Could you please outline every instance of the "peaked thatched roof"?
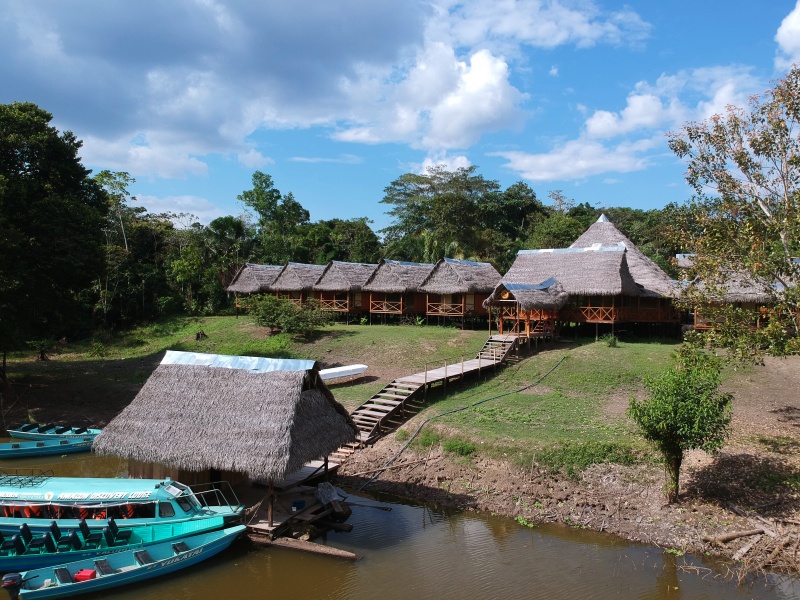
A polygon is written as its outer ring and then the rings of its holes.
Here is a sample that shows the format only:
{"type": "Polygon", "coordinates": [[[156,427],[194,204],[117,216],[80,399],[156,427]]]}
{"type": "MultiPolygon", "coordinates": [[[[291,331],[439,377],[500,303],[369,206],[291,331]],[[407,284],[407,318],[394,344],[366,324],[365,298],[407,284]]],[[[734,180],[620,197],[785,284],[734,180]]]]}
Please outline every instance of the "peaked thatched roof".
{"type": "Polygon", "coordinates": [[[517,301],[524,310],[540,309],[549,310],[557,310],[563,307],[567,302],[569,297],[560,284],[552,277],[538,284],[520,283],[500,283],[483,304],[486,309],[495,301],[512,299],[517,301]]]}
{"type": "Polygon", "coordinates": [[[282,266],[266,265],[247,263],[240,269],[227,289],[228,292],[243,293],[261,293],[269,291],[270,286],[283,268],[282,266]]]}
{"type": "MultiPolygon", "coordinates": [[[[721,267],[718,278],[712,284],[717,288],[712,295],[712,300],[733,303],[752,303],[766,305],[774,303],[774,295],[775,287],[770,285],[767,281],[763,280],[744,270],[729,266],[721,267]]],[[[677,254],[675,258],[680,269],[689,270],[695,265],[695,254],[677,254]]],[[[681,282],[684,288],[693,287],[700,289],[706,287],[706,283],[700,278],[696,278],[690,281],[681,282]]]]}
{"type": "Polygon", "coordinates": [[[333,397],[314,370],[292,370],[254,371],[249,369],[183,364],[160,364],[128,407],[107,425],[92,446],[96,453],[167,465],[184,470],[202,471],[212,469],[245,473],[252,478],[279,480],[303,466],[308,461],[321,458],[355,438],[356,428],[346,411],[333,397]]]}
{"type": "Polygon", "coordinates": [[[373,273],[377,266],[376,264],[355,263],[336,261],[330,261],[313,287],[314,291],[334,292],[359,291],[373,273]]]}
{"type": "Polygon", "coordinates": [[[289,262],[283,268],[270,287],[270,291],[283,292],[289,292],[310,291],[325,269],[324,265],[305,264],[289,262]]]}
{"type": "Polygon", "coordinates": [[[431,271],[434,265],[422,263],[405,262],[382,259],[367,281],[362,287],[362,291],[389,293],[407,293],[418,292],[421,284],[431,271]]]}
{"type": "Polygon", "coordinates": [[[501,279],[500,273],[489,263],[443,258],[437,262],[420,286],[421,291],[436,294],[490,293],[501,279]]]}
{"type": "Polygon", "coordinates": [[[595,222],[569,248],[586,248],[597,244],[608,246],[623,244],[627,250],[627,260],[629,270],[635,282],[643,288],[643,295],[653,297],[673,297],[676,284],[661,268],[648,258],[625,236],[612,224],[604,214],[595,222]]]}
{"type": "Polygon", "coordinates": [[[575,248],[548,250],[521,250],[508,272],[502,279],[502,284],[519,284],[536,285],[553,278],[560,284],[564,292],[571,296],[606,296],[617,295],[640,296],[641,291],[634,281],[628,268],[626,258],[627,252],[623,246],[596,246],[588,248],[575,248]]]}

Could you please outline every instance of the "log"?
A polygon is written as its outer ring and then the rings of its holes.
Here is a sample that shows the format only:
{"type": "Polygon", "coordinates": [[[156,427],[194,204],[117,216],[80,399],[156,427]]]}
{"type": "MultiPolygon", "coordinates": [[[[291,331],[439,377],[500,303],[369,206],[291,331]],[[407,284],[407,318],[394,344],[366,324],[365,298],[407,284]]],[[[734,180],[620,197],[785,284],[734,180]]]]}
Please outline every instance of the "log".
{"type": "Polygon", "coordinates": [[[265,545],[276,546],[318,554],[337,557],[355,561],[361,559],[360,555],[344,550],[307,541],[291,538],[278,538],[271,540],[263,536],[250,534],[249,538],[254,542],[265,545]]]}
{"type": "Polygon", "coordinates": [[[764,529],[758,529],[736,532],[715,537],[705,536],[704,535],[703,540],[710,543],[714,543],[719,545],[723,545],[727,542],[743,537],[763,534],[765,533],[764,529]]]}
{"type": "Polygon", "coordinates": [[[754,539],[749,542],[739,550],[732,556],[732,561],[737,561],[743,558],[753,547],[760,540],[760,536],[756,536],[754,539]]]}

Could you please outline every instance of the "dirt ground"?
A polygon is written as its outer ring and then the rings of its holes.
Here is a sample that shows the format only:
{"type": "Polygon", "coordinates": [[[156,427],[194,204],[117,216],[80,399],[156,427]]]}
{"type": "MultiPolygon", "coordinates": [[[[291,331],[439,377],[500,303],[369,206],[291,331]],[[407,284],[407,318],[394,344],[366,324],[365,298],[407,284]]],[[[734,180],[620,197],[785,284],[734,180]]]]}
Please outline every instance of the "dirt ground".
{"type": "MultiPolygon", "coordinates": [[[[384,492],[441,506],[503,514],[527,523],[552,522],[597,530],[683,552],[705,552],[752,561],[751,567],[798,565],[800,509],[800,356],[786,359],[767,359],[766,364],[734,377],[725,387],[734,394],[733,435],[721,454],[712,457],[702,452],[689,452],[683,463],[680,502],[665,506],[663,493],[664,473],[659,465],[596,465],[576,480],[565,476],[553,476],[535,467],[523,471],[503,462],[481,458],[466,459],[436,452],[421,457],[408,450],[363,491],[384,492]],[[711,538],[760,529],[764,532],[721,543],[707,541],[711,538]]],[[[143,359],[80,364],[54,360],[34,364],[30,376],[20,377],[10,364],[13,394],[4,396],[3,414],[6,426],[24,421],[31,415],[41,421],[54,421],[102,427],[131,401],[160,357],[143,359]]],[[[401,445],[391,435],[370,448],[358,452],[340,469],[340,484],[352,490],[358,489],[399,450],[401,445]]],[[[611,416],[623,414],[628,398],[613,398],[605,408],[611,416]]]]}

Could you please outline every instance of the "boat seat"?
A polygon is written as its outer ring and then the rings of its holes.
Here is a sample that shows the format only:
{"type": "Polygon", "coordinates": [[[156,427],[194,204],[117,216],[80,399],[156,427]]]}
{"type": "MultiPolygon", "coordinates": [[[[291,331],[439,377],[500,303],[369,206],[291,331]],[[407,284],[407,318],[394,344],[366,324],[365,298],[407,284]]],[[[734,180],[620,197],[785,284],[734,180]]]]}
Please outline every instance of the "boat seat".
{"type": "Polygon", "coordinates": [[[33,429],[38,427],[38,424],[27,423],[22,425],[17,429],[22,432],[29,431],[33,429]]]}
{"type": "Polygon", "coordinates": [[[62,427],[57,427],[54,432],[56,434],[62,434],[70,430],[72,428],[65,426],[60,426],[62,427]]]}
{"type": "Polygon", "coordinates": [[[92,532],[89,527],[85,519],[80,519],[79,524],[79,528],[83,538],[83,544],[89,548],[97,548],[103,539],[103,533],[99,532],[92,532]]]}
{"type": "MultiPolygon", "coordinates": [[[[67,536],[65,540],[61,541],[58,545],[57,550],[58,552],[67,551],[80,550],[82,547],[81,541],[77,533],[73,531],[67,536]]],[[[96,544],[94,547],[97,548],[96,544]]]]}
{"type": "Polygon", "coordinates": [[[53,426],[49,424],[43,424],[38,427],[37,430],[38,433],[43,433],[53,428],[53,426]]]}
{"type": "Polygon", "coordinates": [[[73,579],[70,573],[67,568],[63,567],[56,567],[53,571],[56,578],[59,584],[68,584],[73,583],[73,579]]]}
{"type": "Polygon", "coordinates": [[[14,534],[10,540],[11,548],[9,549],[13,549],[16,555],[21,555],[26,552],[26,548],[23,540],[19,534],[14,534]]]}
{"type": "Polygon", "coordinates": [[[142,550],[134,552],[134,557],[137,563],[142,566],[145,566],[154,562],[155,562],[147,550],[142,550]]]}
{"type": "Polygon", "coordinates": [[[116,571],[110,564],[107,559],[96,559],[94,562],[97,572],[101,575],[110,575],[115,573],[116,571]]]}
{"type": "Polygon", "coordinates": [[[112,517],[107,518],[108,525],[112,533],[115,540],[122,541],[125,543],[129,542],[132,532],[130,529],[120,530],[116,523],[115,519],[112,517]]]}
{"type": "Polygon", "coordinates": [[[12,443],[11,446],[12,449],[18,449],[20,448],[20,444],[18,443],[12,443]]]}
{"type": "Polygon", "coordinates": [[[39,537],[33,538],[30,541],[27,545],[27,548],[30,553],[32,551],[43,552],[46,550],[49,541],[51,546],[53,545],[52,538],[48,532],[39,537]]]}
{"type": "Polygon", "coordinates": [[[50,522],[49,530],[51,535],[57,547],[68,542],[69,534],[63,535],[56,521],[54,520],[50,522]]]}
{"type": "Polygon", "coordinates": [[[113,535],[109,527],[103,527],[103,536],[106,542],[109,547],[117,547],[126,545],[126,540],[116,540],[113,535]]]}
{"type": "Polygon", "coordinates": [[[174,543],[173,542],[172,547],[175,553],[178,554],[189,551],[190,547],[183,541],[178,542],[174,543]]]}
{"type": "Polygon", "coordinates": [[[11,550],[14,550],[14,545],[12,539],[5,539],[5,536],[0,531],[0,555],[7,556],[11,550]]]}
{"type": "Polygon", "coordinates": [[[74,431],[75,434],[82,434],[86,432],[88,428],[84,427],[78,427],[80,428],[75,428],[74,431]]]}
{"type": "Polygon", "coordinates": [[[42,552],[53,553],[57,552],[57,547],[52,537],[48,532],[43,535],[44,540],[44,544],[42,552]]]}

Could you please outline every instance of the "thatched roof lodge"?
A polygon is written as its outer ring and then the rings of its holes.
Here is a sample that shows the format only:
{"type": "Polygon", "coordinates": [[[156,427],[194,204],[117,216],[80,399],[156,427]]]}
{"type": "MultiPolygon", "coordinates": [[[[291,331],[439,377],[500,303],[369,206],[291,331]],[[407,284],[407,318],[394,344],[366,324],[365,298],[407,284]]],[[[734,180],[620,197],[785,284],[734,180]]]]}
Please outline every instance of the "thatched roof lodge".
{"type": "Polygon", "coordinates": [[[310,295],[314,285],[322,274],[325,269],[325,265],[308,264],[289,262],[282,269],[271,285],[270,290],[278,296],[299,303],[304,302],[310,295]]]}
{"type": "Polygon", "coordinates": [[[239,294],[251,294],[264,293],[269,291],[270,287],[283,268],[282,266],[254,264],[252,263],[247,263],[238,271],[230,285],[228,286],[227,291],[239,294]]]}
{"type": "Polygon", "coordinates": [[[664,298],[671,298],[675,292],[676,284],[661,268],[645,255],[624,235],[611,223],[605,215],[601,215],[569,248],[587,248],[597,245],[606,246],[623,245],[627,250],[627,258],[628,268],[634,280],[641,288],[641,295],[645,297],[664,298]]]}
{"type": "Polygon", "coordinates": [[[312,288],[317,294],[323,310],[342,312],[361,312],[363,307],[361,290],[377,267],[377,264],[356,263],[337,261],[330,261],[312,288]]]}
{"type": "Polygon", "coordinates": [[[382,259],[367,281],[362,287],[362,292],[369,292],[369,312],[387,314],[408,314],[425,315],[425,294],[420,292],[420,286],[433,268],[433,264],[398,261],[382,259]]]}
{"type": "Polygon", "coordinates": [[[468,314],[487,315],[483,304],[502,277],[500,273],[489,263],[443,258],[438,261],[420,286],[419,290],[426,294],[426,314],[434,316],[464,316],[468,314]]]}
{"type": "Polygon", "coordinates": [[[299,469],[307,462],[325,457],[342,445],[355,439],[357,430],[345,409],[336,401],[321,379],[315,361],[214,355],[168,351],[130,405],[108,424],[94,442],[93,450],[99,454],[116,456],[129,459],[131,476],[146,477],[170,476],[185,483],[202,483],[221,476],[235,481],[247,478],[277,481],[299,469]]]}

